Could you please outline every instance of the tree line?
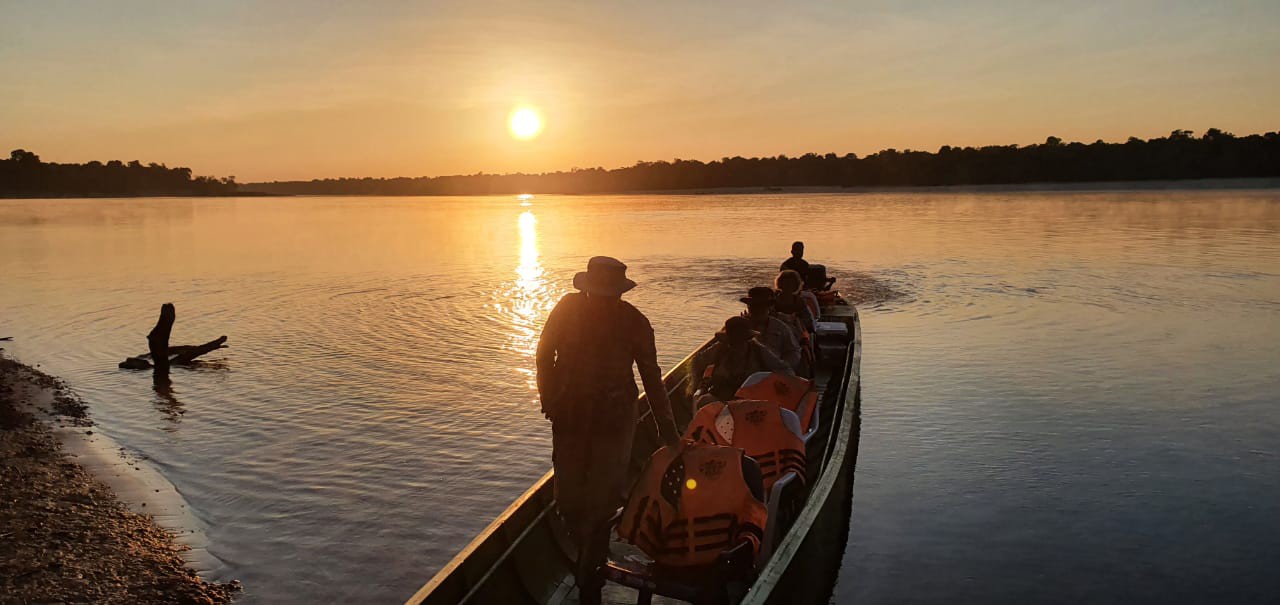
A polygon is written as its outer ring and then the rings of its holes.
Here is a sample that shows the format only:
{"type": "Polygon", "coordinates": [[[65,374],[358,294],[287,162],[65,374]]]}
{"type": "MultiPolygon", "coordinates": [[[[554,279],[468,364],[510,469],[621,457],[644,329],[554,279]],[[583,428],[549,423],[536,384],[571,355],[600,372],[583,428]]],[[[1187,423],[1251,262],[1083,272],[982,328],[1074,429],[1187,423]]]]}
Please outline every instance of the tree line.
{"type": "Polygon", "coordinates": [[[204,176],[192,176],[192,169],[184,167],[170,168],[162,164],[152,163],[145,165],[136,160],[126,163],[116,160],[105,163],[94,161],[83,164],[67,164],[44,162],[34,153],[21,149],[11,151],[9,159],[0,159],[0,197],[97,197],[179,195],[226,195],[238,193],[238,186],[233,177],[219,178],[204,176]]]}
{"type": "Polygon", "coordinates": [[[192,176],[191,168],[117,161],[64,164],[42,162],[36,154],[20,149],[0,161],[0,197],[75,197],[170,195],[233,195],[249,193],[335,195],[470,195],[532,193],[592,193],[729,188],[942,186],[1269,177],[1280,177],[1280,131],[1239,137],[1212,127],[1198,137],[1188,130],[1174,130],[1169,136],[1144,140],[1132,136],[1125,143],[1065,143],[1055,136],[1030,146],[941,147],[937,152],[888,149],[866,156],[809,153],[798,157],[726,157],[716,161],[683,160],[646,162],[616,169],[592,168],[536,174],[484,174],[433,177],[347,178],[239,184],[231,177],[192,176]]]}
{"type": "Polygon", "coordinates": [[[1145,140],[1133,137],[1122,143],[1065,143],[1057,137],[1048,137],[1044,143],[1026,146],[942,147],[936,152],[888,149],[866,156],[809,153],[798,157],[779,156],[758,158],[726,157],[716,161],[684,160],[645,162],[617,169],[592,168],[536,174],[479,174],[463,176],[379,178],[344,178],[246,184],[248,190],[282,194],[401,195],[468,195],[528,193],[595,193],[658,190],[690,190],[720,188],[764,188],[802,186],[855,187],[974,185],[1267,177],[1280,177],[1280,132],[1239,137],[1212,127],[1197,138],[1188,130],[1174,130],[1169,136],[1145,140]]]}

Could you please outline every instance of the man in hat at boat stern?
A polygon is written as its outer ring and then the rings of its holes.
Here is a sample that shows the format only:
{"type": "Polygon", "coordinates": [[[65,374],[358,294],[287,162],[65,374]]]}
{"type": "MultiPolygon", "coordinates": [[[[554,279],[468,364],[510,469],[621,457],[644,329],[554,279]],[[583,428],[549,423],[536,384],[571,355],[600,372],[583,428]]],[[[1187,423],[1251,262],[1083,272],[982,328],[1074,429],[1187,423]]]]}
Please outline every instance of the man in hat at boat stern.
{"type": "Polygon", "coordinates": [[[632,369],[633,362],[637,368],[664,443],[677,444],[680,439],[656,357],[653,329],[644,314],[619,297],[637,285],[625,276],[626,265],[614,258],[600,256],[589,259],[587,271],[576,274],[572,283],[579,292],[565,295],[549,314],[538,345],[536,357],[537,385],[544,415],[552,421],[553,445],[554,491],[560,514],[565,520],[578,551],[577,583],[581,603],[599,603],[604,580],[598,571],[607,557],[609,536],[607,522],[623,502],[626,476],[638,414],[636,403],[638,391],[632,369]]]}

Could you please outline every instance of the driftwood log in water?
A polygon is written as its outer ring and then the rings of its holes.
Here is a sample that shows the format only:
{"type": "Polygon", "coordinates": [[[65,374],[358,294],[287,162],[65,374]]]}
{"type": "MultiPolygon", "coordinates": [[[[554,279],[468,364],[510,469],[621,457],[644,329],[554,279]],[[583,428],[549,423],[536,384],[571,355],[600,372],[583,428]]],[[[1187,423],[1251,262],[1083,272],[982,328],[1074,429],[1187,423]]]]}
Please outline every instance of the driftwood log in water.
{"type": "Polygon", "coordinates": [[[138,356],[130,357],[118,365],[122,369],[154,369],[157,377],[168,375],[170,365],[189,365],[198,357],[218,349],[226,347],[225,343],[227,339],[225,335],[201,345],[183,345],[169,346],[169,340],[176,317],[176,309],[172,303],[164,303],[156,325],[147,336],[149,352],[138,356]]]}
{"type": "Polygon", "coordinates": [[[215,350],[226,347],[227,336],[223,335],[216,339],[207,343],[200,345],[181,345],[169,347],[169,352],[172,356],[169,360],[171,364],[182,365],[190,364],[195,358],[215,350]]]}
{"type": "Polygon", "coordinates": [[[147,337],[149,349],[154,365],[156,375],[167,374],[169,369],[169,360],[168,353],[169,341],[173,325],[176,320],[176,307],[171,303],[164,303],[162,307],[156,326],[150,331],[147,337]]]}

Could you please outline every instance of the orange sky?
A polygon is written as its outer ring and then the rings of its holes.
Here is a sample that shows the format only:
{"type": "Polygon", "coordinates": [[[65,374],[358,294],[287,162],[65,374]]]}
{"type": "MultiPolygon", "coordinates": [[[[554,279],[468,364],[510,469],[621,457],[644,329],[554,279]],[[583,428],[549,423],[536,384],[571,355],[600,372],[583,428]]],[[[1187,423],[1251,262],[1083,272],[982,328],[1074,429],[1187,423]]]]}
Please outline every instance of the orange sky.
{"type": "Polygon", "coordinates": [[[0,145],[36,151],[45,161],[133,160],[191,166],[198,174],[234,175],[241,181],[349,176],[410,176],[622,166],[642,160],[837,152],[865,154],[887,147],[933,150],[941,146],[1040,142],[1048,135],[1084,141],[1160,136],[1173,129],[1217,127],[1240,134],[1280,129],[1280,2],[996,3],[992,2],[672,3],[508,3],[132,2],[16,2],[6,6],[0,39],[0,145]],[[547,128],[533,141],[515,141],[506,130],[507,115],[521,103],[543,112],[547,128]]]}

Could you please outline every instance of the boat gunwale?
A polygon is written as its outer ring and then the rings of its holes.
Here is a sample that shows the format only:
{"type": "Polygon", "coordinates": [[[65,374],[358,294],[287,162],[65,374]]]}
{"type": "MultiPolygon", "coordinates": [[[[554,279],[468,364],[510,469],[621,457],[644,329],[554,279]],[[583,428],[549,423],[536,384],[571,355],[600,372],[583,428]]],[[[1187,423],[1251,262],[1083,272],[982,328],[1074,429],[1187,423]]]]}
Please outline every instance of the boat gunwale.
{"type": "Polygon", "coordinates": [[[842,386],[843,406],[838,436],[833,434],[832,448],[824,458],[824,466],[819,479],[811,489],[804,508],[777,546],[740,605],[754,605],[767,603],[772,595],[771,587],[776,586],[792,563],[832,493],[837,477],[837,469],[830,468],[830,462],[847,454],[853,428],[852,424],[859,413],[856,405],[860,387],[860,366],[862,349],[860,316],[856,312],[852,318],[855,328],[854,338],[850,343],[845,368],[847,378],[842,386]],[[760,590],[767,587],[771,590],[760,590]]]}
{"type": "MultiPolygon", "coordinates": [[[[517,498],[483,530],[478,534],[426,583],[421,587],[406,601],[406,605],[415,605],[425,602],[431,593],[462,568],[468,558],[496,536],[501,528],[544,489],[554,476],[553,467],[517,498]]],[[[663,378],[663,384],[669,388],[673,386],[667,384],[687,365],[691,365],[694,357],[716,341],[713,337],[699,346],[671,368],[663,378]]],[[[506,561],[520,540],[518,536],[490,565],[491,569],[481,577],[487,577],[492,570],[506,561]]],[[[555,503],[553,499],[538,511],[536,517],[541,518],[555,503]]],[[[652,416],[652,409],[648,408],[638,418],[637,425],[652,416]]],[[[466,595],[461,602],[468,600],[481,583],[478,582],[467,590],[466,595]]],[[[637,399],[637,403],[643,401],[647,402],[647,392],[637,399]]],[[[683,382],[682,378],[674,384],[683,382]]]]}
{"type": "MultiPolygon", "coordinates": [[[[482,547],[486,541],[497,534],[499,529],[544,488],[551,479],[554,471],[549,470],[479,533],[424,585],[407,600],[406,604],[420,603],[452,574],[460,568],[471,555],[482,547]]],[[[494,562],[494,566],[502,563],[510,553],[510,546],[494,562]]],[[[541,517],[551,505],[549,503],[536,517],[541,517]]],[[[468,591],[467,598],[471,595],[475,587],[468,591]]],[[[513,541],[512,546],[517,542],[513,541]]]]}

